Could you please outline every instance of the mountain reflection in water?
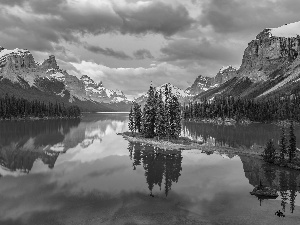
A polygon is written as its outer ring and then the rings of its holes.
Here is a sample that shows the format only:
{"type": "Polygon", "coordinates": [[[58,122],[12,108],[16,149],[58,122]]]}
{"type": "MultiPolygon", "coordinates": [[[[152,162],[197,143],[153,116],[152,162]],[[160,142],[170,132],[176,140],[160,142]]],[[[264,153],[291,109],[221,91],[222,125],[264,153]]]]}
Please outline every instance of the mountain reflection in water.
{"type": "MultiPolygon", "coordinates": [[[[286,219],[300,220],[300,199],[298,194],[300,185],[300,172],[272,166],[260,160],[243,156],[211,154],[207,155],[198,150],[184,151],[167,151],[139,143],[130,143],[115,133],[127,131],[128,116],[124,114],[85,114],[80,121],[50,121],[4,122],[0,128],[0,185],[0,197],[5,204],[0,204],[0,224],[151,224],[223,224],[224,220],[228,224],[264,224],[266,216],[275,217],[274,213],[280,209],[287,215],[286,219]],[[263,184],[276,189],[280,195],[276,200],[260,200],[248,193],[262,180],[263,184]],[[251,223],[245,222],[244,218],[257,218],[257,221],[251,223]]],[[[252,135],[246,127],[239,131],[227,128],[220,129],[213,126],[190,125],[184,124],[185,135],[211,140],[211,144],[238,146],[250,146],[264,142],[258,135],[252,135]],[[240,133],[236,135],[238,141],[234,139],[235,132],[240,133]],[[228,138],[223,132],[228,132],[228,138]]],[[[257,128],[262,134],[265,128],[257,128]]]]}

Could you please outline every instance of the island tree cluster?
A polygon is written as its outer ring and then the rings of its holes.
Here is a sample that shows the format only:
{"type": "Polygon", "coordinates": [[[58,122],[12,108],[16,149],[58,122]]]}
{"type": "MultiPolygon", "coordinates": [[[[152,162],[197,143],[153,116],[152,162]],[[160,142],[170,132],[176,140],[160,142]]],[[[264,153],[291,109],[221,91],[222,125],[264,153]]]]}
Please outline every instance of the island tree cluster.
{"type": "Polygon", "coordinates": [[[47,103],[35,100],[36,101],[29,101],[25,99],[21,98],[17,98],[13,96],[5,95],[5,97],[0,98],[0,119],[26,118],[31,117],[37,117],[41,118],[48,117],[66,117],[71,118],[75,117],[76,118],[80,117],[81,112],[78,106],[73,106],[65,107],[64,104],[58,103],[57,102],[54,104],[50,102],[47,103]]]}
{"type": "Polygon", "coordinates": [[[163,91],[156,91],[151,85],[148,91],[148,96],[145,105],[142,111],[141,107],[138,103],[134,102],[131,108],[129,116],[129,128],[131,132],[139,132],[143,135],[148,138],[158,137],[159,138],[172,138],[177,139],[181,132],[181,106],[179,102],[177,97],[172,93],[172,89],[166,85],[165,90],[163,91]]]}
{"type": "Polygon", "coordinates": [[[292,120],[290,123],[289,130],[289,137],[286,136],[286,132],[284,126],[281,131],[281,136],[279,144],[279,153],[276,149],[272,139],[268,141],[263,153],[262,156],[265,162],[266,161],[272,163],[284,164],[288,162],[291,163],[295,162],[297,149],[296,146],[296,137],[294,133],[294,128],[292,120]]]}
{"type": "Polygon", "coordinates": [[[246,99],[242,98],[236,98],[229,96],[216,97],[212,100],[204,99],[198,102],[192,102],[185,106],[183,115],[185,120],[191,120],[209,118],[230,118],[238,120],[243,119],[248,119],[252,121],[262,122],[266,122],[282,120],[289,120],[300,121],[300,93],[296,93],[292,95],[282,96],[278,96],[271,99],[263,100],[246,99]]]}

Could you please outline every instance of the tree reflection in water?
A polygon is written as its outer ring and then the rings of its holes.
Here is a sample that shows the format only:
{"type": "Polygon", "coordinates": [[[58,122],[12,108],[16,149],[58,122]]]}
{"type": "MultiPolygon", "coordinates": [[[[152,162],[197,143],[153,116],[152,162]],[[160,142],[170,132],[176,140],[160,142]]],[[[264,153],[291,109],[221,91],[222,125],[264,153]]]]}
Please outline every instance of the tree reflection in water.
{"type": "MultiPolygon", "coordinates": [[[[297,182],[299,175],[299,171],[280,169],[273,167],[268,164],[263,164],[261,168],[263,169],[261,171],[257,170],[259,179],[260,179],[264,180],[264,184],[278,190],[281,198],[281,207],[283,212],[287,212],[287,204],[290,204],[290,212],[293,213],[295,209],[295,201],[297,196],[297,192],[299,192],[299,190],[297,182]]],[[[260,202],[260,206],[263,199],[263,198],[258,198],[260,202]]]]}
{"type": "Polygon", "coordinates": [[[129,152],[129,156],[132,161],[133,159],[133,169],[142,164],[145,171],[146,182],[147,182],[150,193],[149,195],[153,197],[152,191],[154,187],[154,185],[158,185],[160,189],[164,183],[164,189],[166,197],[171,189],[173,181],[177,183],[182,170],[182,158],[181,151],[163,151],[157,148],[142,144],[143,143],[135,143],[129,142],[128,148],[129,152]]]}

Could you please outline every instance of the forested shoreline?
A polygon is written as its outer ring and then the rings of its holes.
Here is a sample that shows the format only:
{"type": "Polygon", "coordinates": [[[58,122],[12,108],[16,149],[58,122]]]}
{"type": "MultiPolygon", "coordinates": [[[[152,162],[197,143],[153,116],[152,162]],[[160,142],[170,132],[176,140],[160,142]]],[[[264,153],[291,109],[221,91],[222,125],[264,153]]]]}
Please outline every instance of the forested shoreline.
{"type": "Polygon", "coordinates": [[[297,93],[290,96],[289,95],[280,97],[278,96],[272,99],[264,100],[245,99],[239,98],[235,98],[231,96],[227,96],[217,97],[212,100],[203,99],[197,103],[197,101],[184,106],[183,109],[183,118],[186,120],[193,120],[210,119],[221,118],[223,119],[228,118],[233,119],[237,121],[245,120],[249,120],[255,122],[270,122],[288,120],[292,120],[300,123],[300,94],[297,93]]]}
{"type": "Polygon", "coordinates": [[[47,103],[35,100],[36,101],[29,101],[23,98],[17,98],[14,96],[10,96],[6,93],[5,97],[0,97],[0,120],[11,120],[34,119],[41,119],[64,118],[78,118],[81,116],[81,112],[78,106],[69,106],[67,107],[63,104],[57,102],[55,103],[47,102],[47,103]]]}

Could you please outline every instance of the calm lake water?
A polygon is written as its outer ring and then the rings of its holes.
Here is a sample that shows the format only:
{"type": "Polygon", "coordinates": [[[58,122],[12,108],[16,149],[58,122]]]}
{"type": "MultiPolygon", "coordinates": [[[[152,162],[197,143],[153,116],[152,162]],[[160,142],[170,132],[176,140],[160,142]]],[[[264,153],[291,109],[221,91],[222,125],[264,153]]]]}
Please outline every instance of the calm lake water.
{"type": "MultiPolygon", "coordinates": [[[[298,172],[271,166],[259,160],[243,156],[211,154],[207,155],[200,150],[182,151],[167,151],[140,144],[130,143],[115,133],[127,131],[128,114],[85,114],[81,120],[63,120],[16,122],[0,122],[0,224],[116,224],[270,224],[300,224],[300,173],[298,172]],[[265,184],[277,189],[280,196],[275,200],[259,199],[249,194],[260,179],[265,184]],[[286,218],[280,218],[273,214],[278,210],[284,211],[286,218]]],[[[203,141],[210,145],[250,148],[254,145],[264,145],[270,137],[276,140],[280,135],[280,128],[272,125],[254,124],[244,127],[220,127],[209,124],[183,123],[183,135],[203,141]]],[[[296,127],[296,136],[300,144],[300,130],[296,127]]]]}

